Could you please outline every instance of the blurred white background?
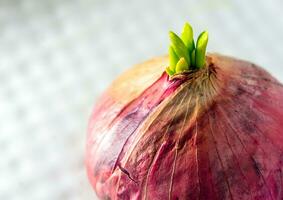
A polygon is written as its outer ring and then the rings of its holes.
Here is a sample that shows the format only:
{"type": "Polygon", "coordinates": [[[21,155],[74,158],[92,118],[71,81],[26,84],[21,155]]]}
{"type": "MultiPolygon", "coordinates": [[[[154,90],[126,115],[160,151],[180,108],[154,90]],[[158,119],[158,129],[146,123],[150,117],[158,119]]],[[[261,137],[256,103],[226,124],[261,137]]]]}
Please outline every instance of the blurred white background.
{"type": "Polygon", "coordinates": [[[95,200],[95,195],[87,180],[84,165],[84,147],[87,121],[96,98],[110,83],[117,75],[132,65],[157,55],[166,54],[168,45],[168,30],[180,31],[185,20],[191,22],[197,33],[204,29],[209,30],[210,36],[208,51],[215,51],[249,60],[261,65],[282,81],[283,77],[283,0],[263,0],[251,1],[241,0],[128,0],[0,0],[0,162],[0,200],[95,200]]]}

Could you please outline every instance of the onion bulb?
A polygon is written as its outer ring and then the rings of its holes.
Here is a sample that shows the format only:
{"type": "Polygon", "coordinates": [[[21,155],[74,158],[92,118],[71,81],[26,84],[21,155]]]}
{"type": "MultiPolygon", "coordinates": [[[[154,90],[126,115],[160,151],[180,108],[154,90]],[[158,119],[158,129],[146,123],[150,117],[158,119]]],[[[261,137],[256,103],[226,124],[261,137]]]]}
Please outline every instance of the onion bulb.
{"type": "Polygon", "coordinates": [[[145,200],[221,199],[283,199],[283,86],[267,72],[255,64],[219,54],[205,53],[208,37],[207,31],[202,33],[195,44],[192,38],[192,27],[186,23],[181,38],[170,31],[171,44],[169,48],[169,56],[157,57],[133,67],[115,80],[98,101],[90,118],[87,137],[86,164],[89,180],[100,199],[145,200]]]}

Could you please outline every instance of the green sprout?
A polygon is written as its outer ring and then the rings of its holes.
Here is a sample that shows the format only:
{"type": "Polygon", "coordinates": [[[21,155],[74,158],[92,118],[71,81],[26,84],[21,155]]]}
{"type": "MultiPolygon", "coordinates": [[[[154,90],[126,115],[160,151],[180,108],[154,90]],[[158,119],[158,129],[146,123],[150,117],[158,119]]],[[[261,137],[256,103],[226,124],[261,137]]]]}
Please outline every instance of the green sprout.
{"type": "Polygon", "coordinates": [[[171,43],[169,50],[169,65],[166,69],[167,75],[171,76],[182,73],[188,71],[203,68],[206,62],[205,57],[206,53],[206,49],[208,41],[208,32],[206,31],[202,32],[199,36],[197,40],[196,45],[195,44],[193,36],[193,29],[189,23],[185,23],[183,30],[180,37],[172,31],[169,32],[169,36],[171,43]]]}

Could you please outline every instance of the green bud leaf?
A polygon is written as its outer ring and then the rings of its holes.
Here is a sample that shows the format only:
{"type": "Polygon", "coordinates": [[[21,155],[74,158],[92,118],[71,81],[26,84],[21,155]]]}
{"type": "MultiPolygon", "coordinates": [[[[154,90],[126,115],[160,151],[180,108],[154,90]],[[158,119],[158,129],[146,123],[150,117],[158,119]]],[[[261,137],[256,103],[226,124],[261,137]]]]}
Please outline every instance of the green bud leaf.
{"type": "Polygon", "coordinates": [[[203,31],[198,38],[196,47],[195,58],[196,63],[195,64],[196,68],[202,68],[205,64],[206,60],[205,59],[206,49],[208,41],[208,33],[207,31],[203,31]]]}
{"type": "Polygon", "coordinates": [[[188,71],[189,69],[189,68],[188,64],[184,58],[183,56],[178,62],[176,66],[176,72],[179,73],[184,71],[188,71]]]}
{"type": "Polygon", "coordinates": [[[179,58],[184,57],[184,58],[188,64],[189,67],[190,63],[190,58],[186,47],[182,40],[174,33],[170,31],[169,34],[170,39],[172,44],[172,46],[175,52],[179,58]]]}
{"type": "Polygon", "coordinates": [[[194,68],[196,64],[195,61],[195,54],[196,50],[194,49],[191,54],[191,64],[194,68]]]}
{"type": "Polygon", "coordinates": [[[172,46],[170,46],[169,49],[169,60],[170,66],[169,64],[171,71],[175,72],[175,67],[179,59],[179,58],[175,52],[172,46]]]}
{"type": "Polygon", "coordinates": [[[172,76],[176,73],[170,69],[171,67],[170,66],[166,68],[166,73],[170,76],[172,76]]]}
{"type": "Polygon", "coordinates": [[[189,23],[185,23],[181,36],[181,38],[187,48],[190,54],[192,52],[195,47],[194,41],[193,38],[193,29],[189,23]]]}

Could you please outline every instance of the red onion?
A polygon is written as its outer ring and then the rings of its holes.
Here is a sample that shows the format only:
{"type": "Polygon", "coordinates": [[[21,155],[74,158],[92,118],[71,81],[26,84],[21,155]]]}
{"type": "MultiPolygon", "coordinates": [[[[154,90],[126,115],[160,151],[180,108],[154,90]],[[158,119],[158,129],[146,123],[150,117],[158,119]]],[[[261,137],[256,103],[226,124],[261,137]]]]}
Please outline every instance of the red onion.
{"type": "Polygon", "coordinates": [[[121,76],[110,86],[97,103],[89,122],[88,132],[86,162],[88,177],[98,196],[102,199],[147,199],[151,200],[180,199],[283,199],[283,182],[282,178],[283,156],[283,86],[269,74],[259,67],[251,63],[216,54],[207,54],[205,64],[202,68],[185,70],[180,73],[174,73],[169,76],[164,72],[164,68],[169,62],[168,57],[159,57],[135,66],[121,76]]]}

